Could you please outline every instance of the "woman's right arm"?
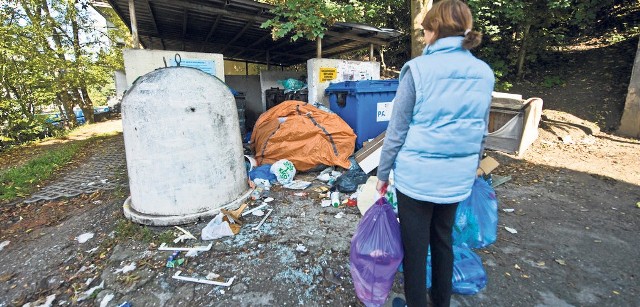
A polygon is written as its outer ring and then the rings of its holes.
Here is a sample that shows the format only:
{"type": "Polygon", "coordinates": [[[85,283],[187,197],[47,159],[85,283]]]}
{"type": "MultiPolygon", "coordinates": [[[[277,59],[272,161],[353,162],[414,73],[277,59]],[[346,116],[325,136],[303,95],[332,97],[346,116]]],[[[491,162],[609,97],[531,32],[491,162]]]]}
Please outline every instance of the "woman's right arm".
{"type": "Polygon", "coordinates": [[[390,121],[386,131],[377,173],[378,180],[388,182],[389,174],[399,151],[404,143],[413,115],[413,109],[415,105],[416,94],[414,81],[410,69],[407,69],[399,83],[393,105],[390,121]]]}

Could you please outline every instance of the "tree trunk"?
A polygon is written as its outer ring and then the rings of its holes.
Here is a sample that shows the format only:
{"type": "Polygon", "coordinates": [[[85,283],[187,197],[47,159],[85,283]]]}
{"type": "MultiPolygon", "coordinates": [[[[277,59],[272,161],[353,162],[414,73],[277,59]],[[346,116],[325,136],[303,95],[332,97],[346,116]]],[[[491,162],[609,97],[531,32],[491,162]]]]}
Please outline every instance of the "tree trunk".
{"type": "Polygon", "coordinates": [[[523,71],[525,56],[526,56],[527,46],[527,42],[531,25],[531,24],[527,23],[524,28],[523,35],[522,33],[521,45],[518,56],[517,77],[517,78],[521,80],[524,74],[524,69],[523,71]]]}
{"type": "MultiPolygon", "coordinates": [[[[83,111],[84,117],[87,124],[94,123],[93,108],[92,102],[88,94],[86,82],[85,82],[84,78],[80,78],[80,86],[77,90],[80,96],[79,102],[81,102],[80,107],[83,111]]],[[[71,14],[71,20],[73,40],[73,46],[75,58],[75,61],[79,61],[83,56],[82,51],[80,46],[79,29],[78,22],[77,20],[78,16],[77,11],[74,4],[78,1],[69,2],[68,10],[71,14]]]]}
{"type": "Polygon", "coordinates": [[[618,131],[621,134],[636,138],[640,138],[640,40],[638,45],[631,77],[628,89],[628,93],[626,99],[624,111],[622,118],[620,127],[618,131]]]}
{"type": "Polygon", "coordinates": [[[411,59],[421,55],[426,44],[424,40],[424,36],[422,32],[422,22],[426,14],[431,8],[433,4],[433,0],[411,0],[411,18],[412,22],[411,29],[411,59]]]}

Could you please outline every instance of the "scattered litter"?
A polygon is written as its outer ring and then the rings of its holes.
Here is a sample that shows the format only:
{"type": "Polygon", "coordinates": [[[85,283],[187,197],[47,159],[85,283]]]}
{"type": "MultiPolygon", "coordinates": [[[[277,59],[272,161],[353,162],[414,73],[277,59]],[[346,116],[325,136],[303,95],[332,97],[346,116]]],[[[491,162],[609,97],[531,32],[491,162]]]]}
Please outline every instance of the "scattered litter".
{"type": "Polygon", "coordinates": [[[134,270],[135,270],[136,266],[136,264],[132,262],[132,263],[121,268],[115,270],[115,272],[116,274],[121,273],[125,274],[134,270]]]}
{"type": "Polygon", "coordinates": [[[336,220],[337,219],[340,219],[344,217],[344,213],[343,212],[339,212],[339,213],[335,215],[336,220]]]}
{"type": "Polygon", "coordinates": [[[188,231],[178,226],[173,226],[182,232],[183,234],[178,237],[174,240],[174,243],[183,242],[183,241],[191,239],[196,240],[196,237],[194,236],[188,231]]]}
{"type": "Polygon", "coordinates": [[[10,241],[6,240],[8,241],[4,241],[0,243],[0,251],[2,251],[4,247],[8,246],[10,243],[10,241]]]}
{"type": "Polygon", "coordinates": [[[332,178],[330,174],[328,173],[322,173],[315,178],[323,182],[327,182],[332,178]]]}
{"type": "Polygon", "coordinates": [[[308,193],[304,192],[297,192],[292,195],[294,195],[299,197],[303,197],[308,195],[308,193]]]}
{"type": "Polygon", "coordinates": [[[264,189],[262,186],[258,185],[251,193],[250,195],[250,199],[252,200],[256,200],[260,199],[263,195],[264,191],[264,189]]]}
{"type": "Polygon", "coordinates": [[[124,301],[126,302],[124,302],[121,304],[116,307],[130,307],[132,306],[130,302],[124,301]]]}
{"type": "Polygon", "coordinates": [[[595,144],[596,142],[596,140],[594,136],[590,135],[585,137],[581,140],[581,143],[589,145],[595,144]]]}
{"type": "Polygon", "coordinates": [[[516,229],[505,226],[504,229],[513,234],[517,234],[517,230],[516,229]]]}
{"type": "Polygon", "coordinates": [[[254,211],[253,210],[252,215],[257,216],[259,217],[264,215],[265,214],[264,211],[263,211],[259,209],[254,211]]]}
{"type": "Polygon", "coordinates": [[[321,207],[327,207],[331,206],[331,200],[329,199],[323,199],[321,202],[321,207]]]}
{"type": "MultiPolygon", "coordinates": [[[[639,208],[640,208],[640,201],[636,203],[636,207],[639,208]]],[[[1,250],[1,249],[0,248],[0,250],[1,250]]]]}
{"type": "Polygon", "coordinates": [[[281,185],[286,185],[292,182],[294,177],[295,177],[296,171],[294,164],[290,161],[286,159],[282,159],[275,162],[270,168],[271,173],[275,174],[277,180],[281,185]]]}
{"type": "Polygon", "coordinates": [[[102,281],[100,285],[93,287],[84,292],[77,300],[79,302],[84,300],[90,297],[96,291],[104,288],[104,281],[102,281]]]}
{"type": "Polygon", "coordinates": [[[195,278],[191,277],[180,276],[181,272],[182,271],[177,271],[173,276],[174,279],[182,280],[187,281],[199,283],[208,284],[227,287],[231,285],[235,279],[236,278],[235,276],[231,278],[226,282],[220,282],[211,280],[195,278]]]}
{"type": "Polygon", "coordinates": [[[521,270],[521,267],[517,264],[515,264],[514,267],[515,269],[520,270],[521,270]]]}
{"type": "Polygon", "coordinates": [[[262,179],[258,178],[254,180],[254,182],[257,186],[261,186],[262,187],[266,190],[268,190],[271,188],[271,184],[269,180],[265,179],[262,179]]]}
{"type": "Polygon", "coordinates": [[[494,188],[507,182],[511,180],[512,179],[511,175],[505,176],[501,176],[492,174],[491,177],[492,177],[492,181],[491,184],[494,188]]]}
{"type": "Polygon", "coordinates": [[[85,283],[85,285],[89,286],[94,279],[92,276],[90,279],[89,277],[85,283]]]}
{"type": "Polygon", "coordinates": [[[267,205],[266,203],[262,203],[262,204],[256,207],[242,213],[242,216],[244,216],[252,213],[259,210],[267,205]]]}
{"type": "Polygon", "coordinates": [[[91,182],[87,183],[87,186],[91,186],[95,185],[95,182],[91,182]]]}
{"type": "Polygon", "coordinates": [[[216,279],[220,277],[220,275],[212,272],[208,274],[205,278],[209,280],[213,280],[216,279]]]}
{"type": "Polygon", "coordinates": [[[233,236],[234,234],[230,227],[228,221],[223,221],[224,213],[220,213],[210,221],[202,230],[201,239],[204,240],[212,240],[220,238],[226,236],[233,236]]]}
{"type": "Polygon", "coordinates": [[[114,294],[107,294],[102,300],[100,304],[100,307],[104,307],[108,306],[109,302],[114,298],[114,294]]]}
{"type": "Polygon", "coordinates": [[[269,197],[263,200],[265,201],[263,202],[267,203],[271,202],[275,199],[271,197],[269,197]]]}
{"type": "Polygon", "coordinates": [[[52,295],[47,296],[45,302],[41,304],[40,304],[42,301],[42,299],[37,300],[37,301],[24,304],[23,307],[33,307],[31,306],[40,307],[51,307],[54,300],[55,300],[56,294],[52,294],[52,295]]]}
{"type": "Polygon", "coordinates": [[[573,144],[575,143],[570,135],[566,135],[562,137],[562,142],[565,144],[573,144]]]}
{"type": "Polygon", "coordinates": [[[178,266],[184,263],[184,259],[176,259],[177,257],[180,253],[180,251],[176,251],[169,256],[166,263],[166,267],[169,268],[173,268],[178,266]]]}
{"type": "Polygon", "coordinates": [[[94,247],[96,248],[93,248],[89,250],[86,251],[86,253],[91,253],[89,254],[93,253],[99,249],[99,247],[94,247]]]}
{"type": "Polygon", "coordinates": [[[186,252],[185,257],[191,257],[189,258],[196,257],[198,255],[199,251],[195,249],[192,249],[186,252]]]}
{"type": "Polygon", "coordinates": [[[108,179],[103,179],[99,181],[103,184],[106,184],[108,181],[108,179]]]}
{"type": "Polygon", "coordinates": [[[284,184],[283,183],[283,187],[290,189],[299,190],[303,190],[310,186],[312,183],[307,181],[299,180],[294,180],[288,183],[284,184]]]}
{"type": "Polygon", "coordinates": [[[297,244],[296,251],[301,252],[306,252],[309,250],[302,244],[297,244]]]}
{"type": "Polygon", "coordinates": [[[102,203],[102,201],[100,200],[95,200],[97,201],[93,201],[92,203],[98,205],[102,203]]]}
{"type": "Polygon", "coordinates": [[[340,204],[340,193],[337,191],[333,191],[335,192],[331,192],[330,196],[331,200],[331,205],[337,208],[340,204]]]}
{"type": "Polygon", "coordinates": [[[559,259],[555,259],[555,262],[563,266],[567,265],[566,264],[565,260],[559,259]]]}
{"type": "Polygon", "coordinates": [[[94,233],[83,233],[85,234],[80,235],[74,239],[81,243],[81,244],[86,242],[92,238],[94,237],[94,233]]]}
{"type": "Polygon", "coordinates": [[[324,193],[330,190],[328,189],[330,188],[328,188],[324,186],[320,186],[322,187],[318,187],[312,190],[319,193],[324,193]]]}
{"type": "Polygon", "coordinates": [[[158,249],[158,250],[165,251],[189,251],[193,250],[198,251],[209,251],[212,247],[213,243],[208,244],[210,245],[204,246],[184,247],[169,247],[165,244],[167,243],[162,243],[158,249]]]}
{"type": "Polygon", "coordinates": [[[544,261],[540,261],[536,263],[536,266],[540,267],[544,267],[546,265],[544,261]]]}
{"type": "Polygon", "coordinates": [[[515,211],[515,209],[509,208],[505,209],[502,209],[503,211],[507,213],[511,213],[515,211]]]}
{"type": "Polygon", "coordinates": [[[255,230],[259,230],[259,229],[261,226],[266,220],[273,210],[274,209],[269,209],[269,210],[264,217],[257,226],[256,226],[251,229],[255,230]]]}

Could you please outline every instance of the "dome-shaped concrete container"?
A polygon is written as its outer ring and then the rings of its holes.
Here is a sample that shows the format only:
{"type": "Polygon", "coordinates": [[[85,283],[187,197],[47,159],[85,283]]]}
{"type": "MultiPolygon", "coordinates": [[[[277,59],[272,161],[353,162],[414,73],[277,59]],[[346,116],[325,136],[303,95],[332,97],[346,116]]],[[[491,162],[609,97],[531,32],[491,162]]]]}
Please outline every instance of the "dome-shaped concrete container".
{"type": "Polygon", "coordinates": [[[213,215],[218,208],[239,204],[249,196],[250,190],[248,184],[234,96],[222,81],[197,69],[182,67],[171,67],[153,71],[139,78],[132,86],[124,97],[122,103],[122,117],[126,156],[131,196],[125,202],[123,209],[126,217],[136,222],[149,225],[171,225],[187,223],[202,217],[213,215]]]}

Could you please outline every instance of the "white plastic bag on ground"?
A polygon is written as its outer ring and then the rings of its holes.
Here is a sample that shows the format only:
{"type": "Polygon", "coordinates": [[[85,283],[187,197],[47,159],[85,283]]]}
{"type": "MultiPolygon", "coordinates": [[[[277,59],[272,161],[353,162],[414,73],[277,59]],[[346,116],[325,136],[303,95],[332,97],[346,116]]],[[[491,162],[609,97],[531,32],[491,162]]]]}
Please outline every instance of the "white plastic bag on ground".
{"type": "Polygon", "coordinates": [[[286,159],[281,159],[276,162],[272,165],[270,169],[271,173],[275,174],[276,177],[279,183],[285,185],[291,183],[296,173],[296,169],[292,162],[286,159]]]}
{"type": "Polygon", "coordinates": [[[212,219],[202,230],[201,236],[202,240],[212,240],[220,238],[226,236],[232,236],[234,235],[227,221],[223,221],[224,213],[220,213],[212,219]]]}

